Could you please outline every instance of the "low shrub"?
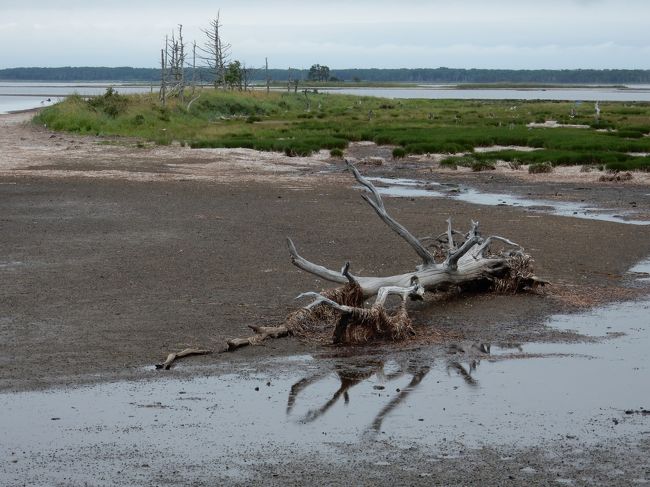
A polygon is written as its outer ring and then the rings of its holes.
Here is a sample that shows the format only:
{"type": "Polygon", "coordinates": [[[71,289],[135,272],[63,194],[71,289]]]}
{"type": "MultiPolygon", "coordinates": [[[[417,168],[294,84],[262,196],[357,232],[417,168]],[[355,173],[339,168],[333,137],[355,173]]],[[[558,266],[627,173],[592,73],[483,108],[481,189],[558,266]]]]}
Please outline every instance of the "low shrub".
{"type": "Polygon", "coordinates": [[[528,172],[531,174],[547,173],[551,173],[553,171],[553,167],[550,163],[546,162],[541,162],[543,163],[535,163],[531,164],[528,168],[528,172]]]}
{"type": "Polygon", "coordinates": [[[496,168],[494,163],[493,162],[485,161],[474,161],[470,166],[472,170],[472,171],[477,172],[488,170],[495,170],[496,168]]]}
{"type": "Polygon", "coordinates": [[[88,100],[88,106],[95,111],[100,111],[112,118],[115,118],[124,111],[128,104],[128,99],[126,96],[118,94],[118,92],[111,87],[108,87],[104,95],[93,97],[88,100]]]}
{"type": "Polygon", "coordinates": [[[343,158],[343,152],[342,150],[338,148],[335,148],[330,150],[330,157],[335,158],[343,158]]]}
{"type": "Polygon", "coordinates": [[[407,153],[405,149],[401,147],[397,147],[393,149],[392,153],[392,157],[395,159],[401,159],[405,157],[406,157],[407,153]]]}
{"type": "Polygon", "coordinates": [[[518,159],[514,159],[508,163],[508,167],[513,170],[517,170],[521,169],[522,163],[518,159]]]}

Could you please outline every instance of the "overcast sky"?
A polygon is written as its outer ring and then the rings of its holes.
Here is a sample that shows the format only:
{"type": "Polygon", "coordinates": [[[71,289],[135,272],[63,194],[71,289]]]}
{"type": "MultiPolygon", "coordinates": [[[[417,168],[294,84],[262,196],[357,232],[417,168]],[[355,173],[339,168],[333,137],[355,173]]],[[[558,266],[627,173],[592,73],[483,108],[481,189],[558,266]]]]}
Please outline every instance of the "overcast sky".
{"type": "Polygon", "coordinates": [[[204,42],[201,31],[220,9],[224,39],[232,45],[232,55],[252,66],[262,66],[267,56],[271,67],[308,67],[316,62],[335,68],[362,67],[438,67],[535,69],[540,68],[609,68],[650,69],[650,0],[446,0],[336,0],[332,1],[214,0],[115,0],[93,1],[69,0],[0,0],[0,68],[26,66],[123,66],[156,67],[165,35],[179,23],[184,25],[186,41],[204,42]]]}

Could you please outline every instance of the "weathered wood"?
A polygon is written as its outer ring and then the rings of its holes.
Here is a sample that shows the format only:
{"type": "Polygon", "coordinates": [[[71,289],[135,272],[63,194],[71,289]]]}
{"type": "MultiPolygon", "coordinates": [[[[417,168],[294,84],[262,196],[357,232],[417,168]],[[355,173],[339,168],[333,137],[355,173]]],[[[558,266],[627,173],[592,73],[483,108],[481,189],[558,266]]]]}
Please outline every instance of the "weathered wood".
{"type": "Polygon", "coordinates": [[[286,336],[289,334],[289,329],[283,325],[272,327],[248,325],[256,334],[249,337],[231,339],[227,341],[228,348],[227,351],[233,351],[246,346],[253,345],[259,345],[260,343],[268,338],[278,338],[286,336]]]}
{"type": "MultiPolygon", "coordinates": [[[[425,290],[432,292],[467,283],[496,279],[507,273],[510,259],[517,254],[525,255],[522,247],[506,238],[498,236],[490,236],[485,239],[480,236],[478,222],[473,222],[467,235],[453,230],[450,219],[448,219],[447,240],[447,256],[443,263],[436,263],[433,254],[427,250],[422,242],[391,217],[386,210],[380,194],[371,182],[360,174],[357,168],[347,161],[350,169],[359,183],[369,190],[370,196],[364,193],[362,197],[386,224],[406,241],[422,259],[422,264],[417,266],[415,270],[407,273],[383,277],[353,276],[360,286],[365,298],[375,296],[381,288],[395,286],[404,288],[409,286],[412,278],[416,277],[425,290]],[[491,255],[489,247],[495,241],[505,243],[515,249],[491,255]],[[465,235],[465,241],[456,247],[453,235],[465,235]]],[[[288,238],[288,244],[292,263],[301,269],[328,281],[341,284],[347,281],[342,274],[307,260],[298,253],[294,243],[288,238]]],[[[531,282],[545,283],[532,275],[531,282]]]]}
{"type": "Polygon", "coordinates": [[[370,181],[363,177],[355,166],[346,160],[346,163],[355,176],[356,180],[370,191],[371,197],[363,193],[362,197],[375,211],[382,221],[386,224],[409,244],[421,258],[424,266],[431,265],[435,263],[433,255],[427,250],[423,244],[404,227],[391,217],[385,209],[382,198],[376,188],[370,181]]]}
{"type": "Polygon", "coordinates": [[[180,358],[192,355],[204,355],[213,353],[211,350],[190,348],[188,348],[178,352],[174,352],[169,354],[164,362],[160,364],[155,365],[156,369],[161,369],[168,370],[171,366],[174,361],[180,358]]]}
{"type": "Polygon", "coordinates": [[[415,334],[406,307],[408,299],[421,299],[426,291],[436,291],[481,285],[499,292],[512,292],[546,283],[532,274],[531,259],[517,243],[500,236],[481,237],[478,222],[473,221],[467,234],[453,229],[451,219],[447,219],[447,230],[434,239],[434,253],[426,248],[422,239],[418,239],[388,213],[377,188],[351,164],[346,161],[355,178],[368,192],[362,196],[384,223],[407,242],[423,262],[412,271],[390,276],[377,277],[352,275],[348,261],[340,272],[309,261],[299,254],[292,240],[286,239],[292,263],[302,270],[323,279],[344,286],[319,293],[311,292],[304,293],[297,297],[313,297],[313,302],[288,316],[284,324],[276,327],[251,327],[255,332],[254,336],[230,339],[227,343],[229,352],[250,345],[257,345],[268,338],[276,338],[289,335],[307,336],[315,330],[322,335],[323,329],[333,329],[332,342],[341,344],[362,343],[374,340],[401,340],[415,334]],[[400,295],[401,303],[395,311],[386,310],[386,301],[389,295],[400,295]],[[374,303],[367,308],[363,301],[376,295],[374,303]],[[496,242],[502,244],[497,251],[490,247],[496,242]]]}

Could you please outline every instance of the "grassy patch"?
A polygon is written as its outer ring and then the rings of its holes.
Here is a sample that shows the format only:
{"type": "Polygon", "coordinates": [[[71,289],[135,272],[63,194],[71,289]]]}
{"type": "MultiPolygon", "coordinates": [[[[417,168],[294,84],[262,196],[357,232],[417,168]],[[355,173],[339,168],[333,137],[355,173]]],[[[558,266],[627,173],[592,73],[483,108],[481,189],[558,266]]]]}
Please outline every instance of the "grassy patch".
{"type": "Polygon", "coordinates": [[[306,155],[322,149],[342,150],[352,141],[364,140],[395,146],[394,157],[399,158],[411,154],[441,153],[446,154],[471,153],[475,147],[503,146],[523,146],[541,149],[533,152],[503,151],[472,154],[472,161],[448,159],[445,165],[487,168],[498,160],[522,164],[540,163],[598,165],[645,169],[648,165],[648,159],[629,156],[629,152],[650,153],[650,103],[601,103],[601,119],[595,123],[592,105],[561,102],[490,100],[394,100],[321,93],[302,94],[253,92],[243,93],[205,89],[188,110],[185,102],[173,99],[163,108],[155,95],[121,95],[114,91],[87,100],[79,96],[71,96],[65,101],[42,110],[35,120],[53,129],[87,134],[131,137],[160,144],[185,141],[192,147],[239,147],[282,152],[291,155],[306,155]],[[555,120],[561,123],[591,125],[591,129],[553,128],[529,129],[526,124],[536,121],[555,120]]]}

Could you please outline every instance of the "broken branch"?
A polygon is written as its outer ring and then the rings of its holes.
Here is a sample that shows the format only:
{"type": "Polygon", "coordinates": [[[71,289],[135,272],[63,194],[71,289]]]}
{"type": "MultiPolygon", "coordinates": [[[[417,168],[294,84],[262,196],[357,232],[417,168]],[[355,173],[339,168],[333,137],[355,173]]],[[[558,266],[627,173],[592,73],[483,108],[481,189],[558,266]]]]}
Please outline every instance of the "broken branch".
{"type": "Polygon", "coordinates": [[[156,364],[154,368],[159,369],[168,370],[171,366],[174,361],[180,358],[192,355],[205,355],[213,352],[210,350],[188,348],[178,352],[169,354],[164,362],[160,364],[156,364]]]}

